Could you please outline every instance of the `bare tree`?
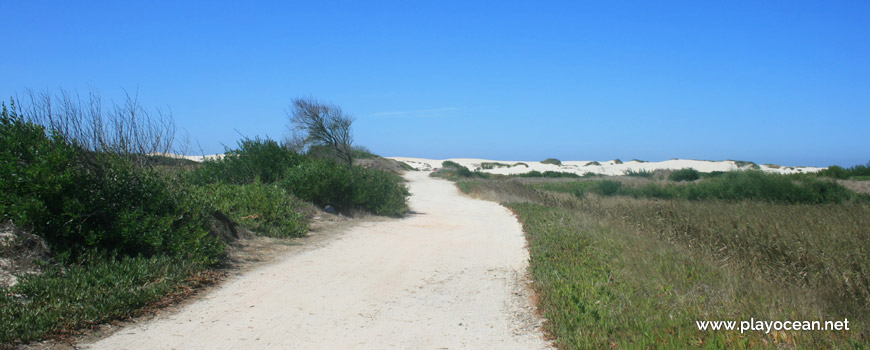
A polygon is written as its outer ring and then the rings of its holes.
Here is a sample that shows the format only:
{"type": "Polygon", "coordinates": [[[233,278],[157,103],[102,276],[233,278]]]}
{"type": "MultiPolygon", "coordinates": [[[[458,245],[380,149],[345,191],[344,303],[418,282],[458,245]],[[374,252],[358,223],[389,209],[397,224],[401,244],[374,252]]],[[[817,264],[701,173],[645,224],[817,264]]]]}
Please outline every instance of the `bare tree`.
{"type": "Polygon", "coordinates": [[[335,158],[346,163],[350,166],[353,161],[353,155],[351,126],[354,120],[351,116],[344,113],[341,108],[330,103],[323,103],[311,98],[296,98],[288,111],[293,135],[292,140],[296,140],[296,147],[303,149],[309,149],[313,146],[322,146],[331,152],[335,158]]]}

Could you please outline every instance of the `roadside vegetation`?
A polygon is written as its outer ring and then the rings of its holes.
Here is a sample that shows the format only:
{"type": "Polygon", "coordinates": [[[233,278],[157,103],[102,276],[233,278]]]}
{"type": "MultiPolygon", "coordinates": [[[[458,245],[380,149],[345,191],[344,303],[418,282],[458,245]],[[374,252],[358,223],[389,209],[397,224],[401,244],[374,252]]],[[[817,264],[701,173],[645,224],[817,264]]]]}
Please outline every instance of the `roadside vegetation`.
{"type": "Polygon", "coordinates": [[[497,201],[513,210],[521,221],[529,241],[530,269],[539,298],[538,307],[547,319],[546,327],[560,349],[615,348],[683,349],[688,348],[834,348],[865,349],[870,336],[870,252],[866,248],[870,233],[870,201],[827,180],[811,177],[792,177],[740,170],[690,183],[619,177],[608,180],[588,179],[528,182],[520,179],[466,179],[456,183],[463,192],[486,199],[497,201]],[[850,331],[776,331],[769,333],[754,331],[699,331],[694,321],[713,320],[749,321],[768,320],[850,321],[850,331]]]}
{"type": "MultiPolygon", "coordinates": [[[[354,156],[376,157],[363,148],[333,143],[335,149],[312,153],[267,139],[245,139],[219,159],[198,163],[164,156],[171,148],[175,132],[170,116],[151,113],[138,106],[134,98],[104,114],[97,95],[83,103],[62,92],[58,98],[47,94],[34,95],[24,108],[17,100],[3,105],[0,120],[0,225],[0,258],[4,260],[0,290],[0,347],[74,334],[85,328],[116,319],[125,319],[190,294],[198,286],[214,283],[226,259],[228,247],[240,238],[238,228],[260,235],[283,238],[306,235],[309,226],[305,213],[327,205],[343,214],[367,213],[399,217],[406,212],[408,191],[399,175],[351,165],[354,156]],[[14,267],[27,265],[26,271],[14,267]]],[[[328,130],[349,135],[350,122],[335,124],[328,120],[335,107],[307,99],[306,112],[321,111],[328,130]]],[[[318,135],[308,135],[306,141],[317,147],[331,147],[318,141],[318,135]]]]}

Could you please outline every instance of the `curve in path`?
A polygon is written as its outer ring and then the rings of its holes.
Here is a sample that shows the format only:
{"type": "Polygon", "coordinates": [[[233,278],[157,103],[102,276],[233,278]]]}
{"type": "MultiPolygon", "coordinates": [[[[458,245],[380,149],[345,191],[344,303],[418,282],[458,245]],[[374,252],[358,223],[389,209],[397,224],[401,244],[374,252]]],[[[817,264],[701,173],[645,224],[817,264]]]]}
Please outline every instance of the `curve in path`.
{"type": "Polygon", "coordinates": [[[97,349],[228,349],[251,348],[297,349],[321,348],[326,349],[390,348],[413,349],[540,349],[551,347],[543,338],[539,320],[534,315],[525,280],[528,255],[520,225],[508,210],[497,204],[461,196],[452,183],[428,177],[429,172],[410,172],[406,175],[412,195],[410,204],[415,213],[403,219],[366,223],[353,228],[321,248],[288,255],[277,262],[237,277],[178,312],[125,328],[86,347],[97,349]]]}

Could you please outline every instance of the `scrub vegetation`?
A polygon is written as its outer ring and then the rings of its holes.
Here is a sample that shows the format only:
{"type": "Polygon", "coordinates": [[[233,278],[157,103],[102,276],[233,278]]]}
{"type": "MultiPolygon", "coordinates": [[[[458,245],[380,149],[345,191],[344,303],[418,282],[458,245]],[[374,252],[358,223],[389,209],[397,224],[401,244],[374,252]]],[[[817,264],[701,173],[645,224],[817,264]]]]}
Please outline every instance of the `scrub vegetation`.
{"type": "MultiPolygon", "coordinates": [[[[324,156],[302,153],[270,139],[245,139],[219,159],[197,163],[161,155],[170,150],[175,132],[170,116],[150,114],[131,99],[121,106],[101,110],[98,95],[83,103],[62,92],[58,98],[47,94],[33,95],[24,109],[17,100],[3,105],[0,120],[0,226],[0,258],[13,262],[37,247],[44,247],[30,272],[13,274],[17,282],[0,284],[0,346],[5,347],[46,338],[65,336],[107,321],[123,319],[190,294],[198,286],[213,283],[226,259],[228,246],[239,237],[228,237],[220,225],[240,226],[256,234],[275,237],[297,237],[307,234],[308,222],[304,213],[316,206],[330,205],[342,214],[367,213],[399,217],[406,212],[408,191],[399,175],[350,165],[353,155],[374,156],[363,148],[338,145],[324,156]]],[[[305,99],[306,112],[318,111],[316,102],[305,99]]],[[[349,124],[338,125],[340,132],[349,133],[349,124]]]]}
{"type": "Polygon", "coordinates": [[[741,170],[691,183],[618,177],[607,180],[542,181],[526,182],[516,179],[463,180],[456,184],[462,191],[481,198],[497,201],[515,211],[528,237],[531,257],[530,268],[539,300],[538,307],[547,319],[546,328],[561,349],[614,348],[684,349],[689,348],[834,348],[865,349],[870,336],[870,252],[866,248],[870,233],[870,201],[826,180],[797,178],[741,170]],[[698,330],[695,320],[748,320],[769,320],[850,321],[850,331],[725,331],[698,330]]]}

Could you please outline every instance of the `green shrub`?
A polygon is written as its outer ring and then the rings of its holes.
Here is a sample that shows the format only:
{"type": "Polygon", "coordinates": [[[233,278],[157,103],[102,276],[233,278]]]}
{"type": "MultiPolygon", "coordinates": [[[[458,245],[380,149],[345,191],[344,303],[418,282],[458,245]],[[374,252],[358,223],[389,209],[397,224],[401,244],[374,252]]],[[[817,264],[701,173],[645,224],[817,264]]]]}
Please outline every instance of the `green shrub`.
{"type": "Polygon", "coordinates": [[[442,164],[442,169],[432,174],[432,176],[439,177],[443,177],[448,179],[467,178],[475,177],[478,178],[489,178],[490,174],[482,172],[476,171],[472,171],[465,167],[460,164],[456,163],[452,161],[443,161],[442,164]]]}
{"type": "Polygon", "coordinates": [[[366,169],[358,167],[349,168],[329,161],[319,160],[310,160],[288,170],[280,184],[284,188],[301,199],[315,203],[321,206],[330,205],[340,210],[362,209],[378,215],[399,216],[407,211],[406,199],[409,194],[407,187],[402,184],[402,179],[397,175],[374,169],[366,169]]]}
{"type": "Polygon", "coordinates": [[[760,170],[760,166],[759,166],[755,163],[751,161],[732,160],[738,168],[748,168],[752,170],[760,170]]]}
{"type": "Polygon", "coordinates": [[[511,167],[511,165],[502,163],[494,162],[482,162],[481,165],[481,169],[486,169],[484,170],[499,168],[507,168],[511,167]]]}
{"type": "Polygon", "coordinates": [[[521,166],[523,166],[527,168],[529,167],[528,164],[521,162],[519,162],[514,164],[513,163],[512,167],[521,166]]]}
{"type": "Polygon", "coordinates": [[[599,162],[595,161],[592,161],[587,163],[583,166],[600,166],[601,164],[599,162]]]}
{"type": "Polygon", "coordinates": [[[29,227],[34,233],[43,237],[60,260],[80,260],[87,255],[119,254],[126,256],[169,254],[183,256],[206,262],[214,262],[223,251],[222,243],[207,235],[207,215],[186,189],[152,169],[136,167],[133,161],[114,154],[86,152],[65,142],[58,136],[48,137],[41,126],[26,122],[13,113],[5,112],[0,120],[0,192],[5,193],[0,199],[0,221],[10,220],[21,226],[29,227]]]}
{"type": "Polygon", "coordinates": [[[352,202],[355,207],[364,209],[374,214],[395,217],[399,217],[405,214],[409,209],[406,203],[407,198],[410,194],[407,187],[402,182],[402,178],[393,173],[372,169],[354,167],[352,173],[354,177],[352,202]]]}
{"type": "Polygon", "coordinates": [[[298,210],[303,204],[283,189],[273,184],[265,184],[257,182],[251,184],[239,185],[219,183],[197,186],[195,192],[199,197],[227,215],[232,219],[259,234],[274,237],[294,237],[301,236],[307,233],[308,225],[304,217],[298,210]]]}
{"type": "Polygon", "coordinates": [[[820,171],[815,174],[821,176],[825,176],[834,178],[839,179],[852,179],[856,177],[866,177],[870,176],[870,166],[860,165],[855,166],[847,169],[836,165],[834,165],[820,171]]]}
{"type": "Polygon", "coordinates": [[[546,159],[541,161],[540,163],[544,164],[561,165],[562,165],[561,161],[557,159],[553,158],[548,158],[546,159]]]}
{"type": "Polygon", "coordinates": [[[629,169],[625,171],[624,170],[623,175],[627,176],[636,177],[651,178],[654,176],[654,172],[652,171],[642,169],[638,170],[629,169]]]}
{"type": "Polygon", "coordinates": [[[674,181],[694,181],[700,179],[700,174],[697,170],[690,168],[684,168],[679,170],[673,171],[669,176],[669,180],[674,181]]]}
{"type": "Polygon", "coordinates": [[[580,178],[581,176],[577,174],[568,172],[545,171],[545,172],[534,171],[530,171],[530,172],[518,174],[511,175],[511,176],[520,177],[530,178],[534,177],[555,178],[580,178]]]}
{"type": "Polygon", "coordinates": [[[623,164],[623,161],[619,160],[621,159],[616,159],[612,161],[615,163],[613,164],[623,164]]]}
{"type": "Polygon", "coordinates": [[[273,183],[279,180],[288,169],[304,161],[304,157],[272,140],[257,138],[251,139],[245,139],[239,142],[238,149],[232,150],[227,150],[225,156],[219,159],[206,161],[198,168],[191,173],[191,180],[196,183],[201,184],[220,182],[232,184],[247,184],[254,183],[256,179],[264,183],[273,183]]]}

